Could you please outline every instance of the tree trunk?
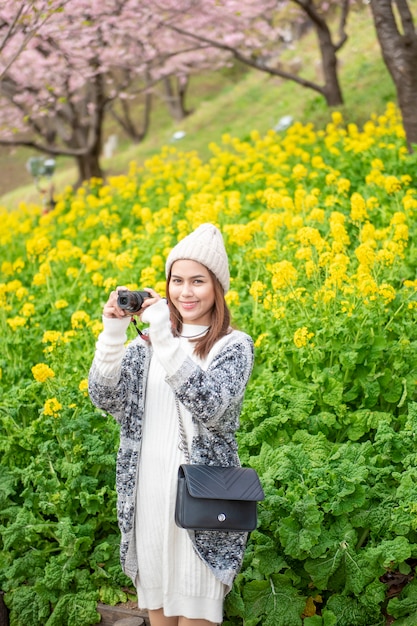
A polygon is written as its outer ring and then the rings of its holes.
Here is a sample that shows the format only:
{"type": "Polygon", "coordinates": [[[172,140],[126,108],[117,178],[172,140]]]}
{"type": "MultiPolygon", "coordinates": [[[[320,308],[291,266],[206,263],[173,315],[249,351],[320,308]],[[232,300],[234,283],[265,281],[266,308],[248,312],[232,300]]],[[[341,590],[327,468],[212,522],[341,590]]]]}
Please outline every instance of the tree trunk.
{"type": "Polygon", "coordinates": [[[99,155],[98,156],[95,152],[75,157],[78,169],[78,180],[75,187],[79,187],[83,182],[92,178],[103,178],[103,172],[100,165],[99,155]]]}
{"type": "Polygon", "coordinates": [[[164,89],[165,93],[165,97],[171,117],[176,121],[181,121],[192,112],[186,109],[185,102],[186,94],[189,81],[187,76],[184,77],[165,77],[163,80],[164,89]],[[174,79],[176,82],[176,87],[173,86],[174,79]]]}
{"type": "Polygon", "coordinates": [[[95,103],[95,108],[93,112],[89,117],[87,123],[82,123],[78,126],[78,119],[74,120],[73,126],[71,143],[76,146],[86,148],[83,154],[74,155],[78,166],[78,180],[75,187],[80,186],[83,182],[92,178],[103,178],[104,176],[100,164],[100,158],[102,150],[102,144],[104,115],[106,103],[104,88],[104,79],[102,75],[98,75],[90,82],[90,101],[95,103]]]}
{"type": "Polygon", "coordinates": [[[315,26],[318,38],[321,55],[321,65],[323,72],[324,85],[323,92],[328,106],[334,107],[343,105],[344,101],[338,75],[338,61],[336,53],[337,49],[333,43],[330,32],[326,24],[323,24],[319,27],[316,23],[315,26]]]}
{"type": "Polygon", "coordinates": [[[110,113],[132,141],[136,144],[138,144],[144,140],[148,132],[150,124],[150,119],[152,107],[152,91],[146,91],[145,94],[143,108],[143,118],[142,127],[138,128],[132,118],[131,113],[131,108],[127,100],[121,100],[121,113],[119,114],[113,107],[110,109],[110,113]]]}
{"type": "Polygon", "coordinates": [[[404,128],[409,151],[413,153],[413,148],[417,143],[417,36],[414,26],[412,15],[406,0],[396,0],[396,4],[401,23],[401,31],[397,21],[393,9],[394,0],[371,0],[371,8],[378,40],[380,45],[384,61],[390,73],[396,88],[399,107],[402,115],[404,128]]]}

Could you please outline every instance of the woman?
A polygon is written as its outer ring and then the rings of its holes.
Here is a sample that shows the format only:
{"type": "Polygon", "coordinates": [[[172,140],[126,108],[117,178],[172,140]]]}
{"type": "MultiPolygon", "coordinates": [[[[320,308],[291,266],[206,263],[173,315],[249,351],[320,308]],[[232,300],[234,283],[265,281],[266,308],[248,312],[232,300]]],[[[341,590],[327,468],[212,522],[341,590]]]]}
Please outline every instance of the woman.
{"type": "Polygon", "coordinates": [[[249,336],[230,327],[230,317],[224,297],[229,287],[229,269],[227,256],[220,231],[212,224],[203,224],[174,247],[166,262],[167,298],[163,299],[152,289],[146,289],[150,297],[145,299],[138,314],[142,322],[148,324],[147,335],[138,337],[125,348],[126,330],[131,318],[118,304],[117,290],[112,293],[103,310],[104,331],[99,336],[89,378],[90,397],[95,405],[113,415],[120,425],[120,444],[117,462],[118,521],[121,532],[121,561],[123,569],[136,586],[139,606],[148,610],[151,626],[211,626],[222,622],[223,600],[241,566],[247,535],[241,532],[189,531],[175,526],[174,517],[178,466],[187,460],[180,445],[178,409],[186,433],[191,463],[227,466],[239,466],[235,435],[244,394],[253,365],[253,342],[249,336]]]}

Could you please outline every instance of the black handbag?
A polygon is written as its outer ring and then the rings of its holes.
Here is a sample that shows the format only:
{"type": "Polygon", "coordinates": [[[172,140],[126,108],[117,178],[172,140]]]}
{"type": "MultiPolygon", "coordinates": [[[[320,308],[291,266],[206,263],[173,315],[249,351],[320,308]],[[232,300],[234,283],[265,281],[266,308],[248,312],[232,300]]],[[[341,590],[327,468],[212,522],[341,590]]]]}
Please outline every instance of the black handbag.
{"type": "Polygon", "coordinates": [[[182,528],[196,530],[237,531],[249,532],[255,529],[257,524],[257,501],[264,500],[264,494],[256,470],[249,468],[182,464],[179,468],[175,516],[175,523],[182,528]]]}
{"type": "Polygon", "coordinates": [[[197,464],[189,464],[189,452],[178,399],[176,397],[176,403],[179,423],[180,447],[183,451],[188,463],[180,465],[178,472],[178,477],[175,513],[175,522],[179,527],[192,530],[239,531],[248,532],[254,530],[257,524],[257,502],[264,499],[264,493],[258,476],[255,470],[251,468],[214,466],[197,464]]]}

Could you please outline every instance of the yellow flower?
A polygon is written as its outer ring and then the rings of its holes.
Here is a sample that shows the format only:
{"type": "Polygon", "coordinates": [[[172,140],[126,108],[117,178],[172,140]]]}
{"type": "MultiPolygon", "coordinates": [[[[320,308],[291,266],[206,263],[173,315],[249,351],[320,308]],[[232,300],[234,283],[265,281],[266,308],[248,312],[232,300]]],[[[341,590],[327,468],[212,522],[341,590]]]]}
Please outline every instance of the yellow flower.
{"type": "Polygon", "coordinates": [[[25,317],[17,316],[13,317],[15,318],[9,318],[7,319],[7,323],[13,331],[20,327],[25,326],[25,325],[27,321],[25,317]]]}
{"type": "Polygon", "coordinates": [[[333,123],[336,126],[340,126],[342,123],[343,125],[343,114],[339,111],[333,111],[331,115],[333,123]]]}
{"type": "Polygon", "coordinates": [[[225,300],[228,306],[238,306],[240,305],[240,301],[239,294],[236,290],[230,290],[226,293],[225,298],[225,300]]]}
{"type": "Polygon", "coordinates": [[[316,221],[320,223],[324,223],[325,219],[325,211],[322,209],[315,207],[317,208],[313,208],[308,216],[308,220],[316,221]]]}
{"type": "Polygon", "coordinates": [[[94,337],[97,338],[100,333],[103,329],[103,325],[101,321],[97,320],[96,320],[91,323],[90,327],[94,337]]]}
{"type": "Polygon", "coordinates": [[[334,240],[339,246],[339,251],[341,251],[345,245],[346,246],[350,244],[350,239],[344,226],[345,216],[337,212],[332,212],[330,219],[330,228],[331,234],[334,240]]]}
{"type": "Polygon", "coordinates": [[[407,241],[409,237],[409,233],[408,226],[405,224],[399,224],[395,227],[394,238],[393,236],[394,241],[407,241]]]}
{"type": "Polygon", "coordinates": [[[320,233],[317,229],[310,227],[303,227],[297,231],[297,239],[301,242],[303,246],[312,245],[319,251],[320,251],[325,247],[326,243],[324,239],[322,238],[320,233]]]}
{"type": "Polygon", "coordinates": [[[299,348],[306,346],[310,339],[314,336],[314,332],[309,332],[307,327],[303,326],[305,327],[298,328],[295,332],[293,338],[294,343],[298,349],[299,348]]]}
{"type": "Polygon", "coordinates": [[[94,272],[91,277],[91,281],[93,285],[101,287],[103,285],[104,279],[102,275],[98,272],[94,272]]]}
{"type": "Polygon", "coordinates": [[[398,225],[406,223],[407,218],[405,214],[399,211],[398,211],[393,214],[393,215],[390,221],[391,226],[392,225],[398,225]]]}
{"type": "Polygon", "coordinates": [[[25,302],[22,307],[21,309],[21,313],[24,317],[28,318],[32,317],[35,313],[35,307],[33,303],[31,302],[25,302]]]}
{"type": "Polygon", "coordinates": [[[326,304],[330,302],[336,298],[336,293],[334,290],[323,287],[317,290],[314,295],[314,299],[316,302],[320,302],[326,304]]]}
{"type": "Polygon", "coordinates": [[[228,237],[228,241],[232,244],[234,244],[240,247],[246,246],[250,242],[251,242],[255,233],[259,232],[260,228],[260,224],[256,221],[254,222],[250,222],[247,224],[232,224],[224,226],[224,231],[228,237]]]}
{"type": "Polygon", "coordinates": [[[347,273],[347,269],[349,265],[350,261],[349,257],[344,254],[337,253],[331,261],[328,268],[328,276],[325,282],[325,287],[329,288],[333,286],[337,286],[340,287],[343,281],[348,281],[347,273]]]}
{"type": "Polygon", "coordinates": [[[32,238],[34,239],[29,239],[26,243],[26,248],[28,256],[31,257],[39,256],[46,252],[50,247],[50,243],[49,239],[45,236],[41,236],[37,237],[32,238]]]}
{"type": "Polygon", "coordinates": [[[360,291],[363,296],[372,296],[378,292],[378,287],[375,281],[370,274],[363,270],[364,269],[358,268],[358,286],[360,291]]]}
{"type": "Polygon", "coordinates": [[[68,306],[68,302],[64,299],[60,299],[56,301],[54,305],[56,309],[60,310],[61,309],[65,308],[68,306]]]}
{"type": "Polygon", "coordinates": [[[295,180],[301,180],[305,178],[307,176],[308,172],[307,168],[303,165],[302,164],[298,164],[293,168],[292,173],[292,175],[295,180]]]}
{"type": "Polygon", "coordinates": [[[385,189],[388,194],[392,194],[400,190],[401,190],[401,182],[397,177],[393,176],[386,176],[384,180],[384,185],[385,189]]]}
{"type": "Polygon", "coordinates": [[[88,394],[88,379],[84,379],[80,381],[79,385],[79,389],[86,397],[88,394]]]}
{"type": "Polygon", "coordinates": [[[163,273],[165,268],[165,265],[163,257],[161,255],[157,254],[152,256],[151,263],[152,267],[158,272],[163,273]]]}
{"type": "Polygon", "coordinates": [[[156,272],[155,268],[151,267],[147,267],[142,270],[140,278],[140,284],[145,287],[153,287],[155,284],[157,276],[156,277],[156,272]]]}
{"type": "Polygon", "coordinates": [[[71,323],[72,327],[74,330],[82,328],[84,325],[88,325],[88,324],[90,320],[90,316],[84,311],[80,310],[75,312],[74,312],[71,317],[71,323]]]}
{"type": "Polygon", "coordinates": [[[296,283],[298,277],[298,273],[296,269],[290,261],[284,260],[279,262],[267,267],[267,268],[272,274],[272,287],[276,290],[278,290],[296,283]]]}
{"type": "Polygon", "coordinates": [[[368,222],[366,222],[362,227],[360,233],[360,241],[363,243],[370,241],[373,242],[375,238],[375,229],[374,225],[368,222]]]}
{"type": "Polygon", "coordinates": [[[81,261],[85,266],[86,272],[89,273],[96,271],[100,269],[100,262],[97,260],[86,254],[82,256],[81,261]]]}
{"type": "Polygon", "coordinates": [[[45,382],[48,378],[53,378],[55,375],[54,371],[47,365],[43,363],[38,363],[37,365],[33,366],[31,370],[34,377],[36,381],[41,383],[45,382]]]}
{"type": "Polygon", "coordinates": [[[305,262],[305,270],[307,278],[311,279],[313,275],[317,272],[318,268],[318,266],[311,260],[305,262]]]}
{"type": "Polygon", "coordinates": [[[395,299],[396,293],[394,288],[390,285],[386,283],[382,283],[379,287],[379,294],[384,298],[386,305],[390,302],[395,299]]]}
{"type": "Polygon", "coordinates": [[[266,285],[260,281],[253,281],[249,290],[250,294],[257,303],[266,289],[266,285]]]}
{"type": "Polygon", "coordinates": [[[366,204],[364,199],[362,195],[356,192],[351,195],[351,210],[350,215],[353,221],[362,221],[368,217],[366,208],[366,204]]]}
{"type": "Polygon", "coordinates": [[[412,196],[412,190],[408,190],[406,196],[403,197],[402,202],[403,206],[406,211],[412,211],[417,209],[417,199],[412,196]]]}
{"type": "Polygon", "coordinates": [[[394,264],[395,256],[392,250],[386,249],[384,248],[380,250],[379,249],[376,255],[376,259],[381,263],[386,266],[391,266],[394,264]]]}
{"type": "Polygon", "coordinates": [[[360,244],[356,250],[355,249],[355,254],[361,264],[367,266],[372,267],[375,261],[376,254],[373,248],[375,247],[372,241],[367,241],[366,243],[360,244]]]}
{"type": "Polygon", "coordinates": [[[133,267],[134,257],[132,253],[127,251],[125,251],[120,254],[116,256],[114,263],[118,270],[130,269],[133,267]]]}
{"type": "Polygon", "coordinates": [[[108,291],[114,290],[117,285],[117,280],[114,278],[110,277],[106,279],[105,279],[103,284],[104,288],[108,291]]]}
{"type": "Polygon", "coordinates": [[[43,412],[44,410],[44,415],[50,416],[56,418],[59,416],[59,412],[62,408],[62,404],[58,401],[56,397],[49,399],[47,399],[44,405],[43,412]]]}
{"type": "Polygon", "coordinates": [[[261,346],[264,341],[269,335],[268,331],[263,333],[261,333],[257,338],[254,343],[255,348],[257,348],[261,346]]]}
{"type": "Polygon", "coordinates": [[[21,258],[17,258],[13,263],[13,269],[15,273],[19,273],[24,269],[25,265],[25,263],[23,259],[21,258]]]}
{"type": "Polygon", "coordinates": [[[5,276],[10,275],[8,276],[14,275],[14,272],[13,265],[11,262],[7,261],[3,261],[1,265],[1,273],[5,276]]]}
{"type": "Polygon", "coordinates": [[[79,274],[79,269],[74,267],[68,267],[66,271],[66,276],[73,279],[78,278],[79,274]]]}
{"type": "Polygon", "coordinates": [[[53,331],[45,331],[43,335],[42,342],[43,343],[51,343],[56,344],[60,342],[62,338],[62,334],[60,331],[56,331],[52,330],[53,331]]]}
{"type": "Polygon", "coordinates": [[[53,352],[58,345],[61,345],[67,342],[64,335],[59,331],[45,331],[42,338],[42,343],[50,344],[44,349],[44,354],[49,354],[53,352]]]}
{"type": "Polygon", "coordinates": [[[348,192],[349,192],[351,185],[351,181],[345,178],[340,178],[337,182],[337,192],[340,194],[344,194],[348,192]]]}

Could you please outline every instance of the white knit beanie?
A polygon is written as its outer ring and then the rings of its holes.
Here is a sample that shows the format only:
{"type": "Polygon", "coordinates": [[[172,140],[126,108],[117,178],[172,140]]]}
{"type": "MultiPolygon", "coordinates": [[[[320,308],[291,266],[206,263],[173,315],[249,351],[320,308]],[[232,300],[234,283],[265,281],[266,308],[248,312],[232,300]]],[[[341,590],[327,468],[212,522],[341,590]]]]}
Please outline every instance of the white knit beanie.
{"type": "Polygon", "coordinates": [[[166,276],[168,277],[172,266],[175,261],[182,259],[187,259],[199,262],[211,271],[219,281],[223,288],[225,293],[229,290],[230,278],[228,259],[222,235],[221,232],[212,224],[206,223],[201,225],[194,231],[179,242],[171,251],[168,256],[166,263],[166,276]]]}

